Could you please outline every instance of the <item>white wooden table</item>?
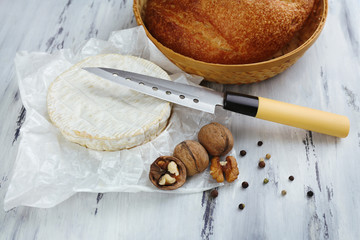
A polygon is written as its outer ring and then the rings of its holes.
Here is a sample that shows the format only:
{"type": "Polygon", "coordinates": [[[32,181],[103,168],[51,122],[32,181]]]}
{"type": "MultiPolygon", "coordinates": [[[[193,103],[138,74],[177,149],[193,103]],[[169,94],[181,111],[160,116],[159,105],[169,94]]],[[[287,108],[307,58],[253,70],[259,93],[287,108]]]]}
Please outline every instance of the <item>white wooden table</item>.
{"type": "Polygon", "coordinates": [[[275,99],[345,115],[349,117],[351,124],[350,134],[346,139],[340,139],[238,115],[233,116],[231,128],[235,138],[236,153],[243,149],[247,151],[246,157],[237,156],[241,175],[236,182],[228,186],[219,188],[219,197],[212,199],[209,192],[185,195],[150,193],[80,193],[50,209],[40,209],[21,206],[5,212],[3,208],[3,201],[10,181],[19,143],[16,139],[21,132],[21,126],[26,116],[18,89],[13,60],[19,50],[53,52],[63,48],[74,48],[92,37],[106,40],[112,31],[136,26],[132,11],[132,1],[68,0],[49,1],[31,0],[1,0],[0,5],[0,196],[0,239],[299,239],[360,239],[360,175],[358,170],[360,157],[360,19],[360,0],[329,1],[329,13],[326,25],[316,44],[292,67],[281,75],[260,83],[238,86],[211,85],[218,90],[230,89],[241,92],[275,99]],[[257,169],[258,158],[270,152],[272,156],[265,169],[257,169]],[[242,181],[247,181],[251,185],[246,189],[241,188],[242,181]],[[310,189],[315,193],[311,199],[305,195],[310,189]],[[237,209],[240,202],[245,204],[245,210],[237,209]],[[257,140],[263,140],[263,146],[257,147],[257,140]],[[266,185],[262,183],[265,177],[271,181],[266,185]],[[291,174],[296,179],[292,182],[287,179],[291,174]],[[281,190],[287,190],[287,195],[281,196],[281,190]]]}

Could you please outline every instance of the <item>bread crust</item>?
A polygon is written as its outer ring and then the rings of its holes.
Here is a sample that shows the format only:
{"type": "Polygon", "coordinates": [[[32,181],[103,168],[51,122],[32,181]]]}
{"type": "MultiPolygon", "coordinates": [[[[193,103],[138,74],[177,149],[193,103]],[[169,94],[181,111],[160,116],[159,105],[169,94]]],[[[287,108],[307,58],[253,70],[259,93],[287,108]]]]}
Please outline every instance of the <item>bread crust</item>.
{"type": "Polygon", "coordinates": [[[204,62],[226,64],[239,64],[259,62],[269,59],[290,41],[296,32],[301,29],[310,14],[314,4],[314,0],[148,0],[145,10],[145,25],[154,38],[167,47],[181,54],[204,62]]]}

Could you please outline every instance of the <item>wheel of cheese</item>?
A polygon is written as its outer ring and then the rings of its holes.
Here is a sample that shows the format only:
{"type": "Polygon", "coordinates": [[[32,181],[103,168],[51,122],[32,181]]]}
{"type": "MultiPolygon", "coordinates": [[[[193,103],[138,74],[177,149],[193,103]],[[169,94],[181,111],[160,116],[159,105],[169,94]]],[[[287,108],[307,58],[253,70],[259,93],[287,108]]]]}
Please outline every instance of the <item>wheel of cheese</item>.
{"type": "Polygon", "coordinates": [[[99,150],[113,151],[131,148],[145,143],[153,139],[161,133],[166,127],[171,111],[171,107],[170,103],[140,93],[96,76],[82,69],[84,67],[104,67],[124,70],[166,79],[170,79],[166,72],[153,63],[143,59],[131,56],[126,56],[115,54],[106,54],[90,57],[75,65],[57,77],[48,89],[47,103],[49,116],[54,125],[58,127],[65,138],[71,141],[92,149],[99,150]]]}

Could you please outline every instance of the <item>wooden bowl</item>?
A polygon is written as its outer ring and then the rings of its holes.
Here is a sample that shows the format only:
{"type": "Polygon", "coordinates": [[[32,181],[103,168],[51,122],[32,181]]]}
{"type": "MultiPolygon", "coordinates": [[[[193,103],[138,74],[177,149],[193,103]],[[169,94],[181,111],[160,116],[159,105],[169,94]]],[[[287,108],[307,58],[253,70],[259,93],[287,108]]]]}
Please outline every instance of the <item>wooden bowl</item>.
{"type": "Polygon", "coordinates": [[[328,9],[328,0],[316,0],[314,8],[310,16],[303,29],[297,33],[289,44],[280,51],[274,55],[272,59],[266,61],[248,64],[216,64],[199,61],[177,53],[158,42],[148,31],[143,21],[144,14],[144,10],[147,0],[134,0],[133,9],[137,23],[145,28],[146,33],[149,38],[164,55],[185,72],[202,76],[209,81],[225,84],[241,84],[257,82],[270,78],[282,72],[294,64],[316,40],[320,34],[324,26],[326,20],[328,9]]]}

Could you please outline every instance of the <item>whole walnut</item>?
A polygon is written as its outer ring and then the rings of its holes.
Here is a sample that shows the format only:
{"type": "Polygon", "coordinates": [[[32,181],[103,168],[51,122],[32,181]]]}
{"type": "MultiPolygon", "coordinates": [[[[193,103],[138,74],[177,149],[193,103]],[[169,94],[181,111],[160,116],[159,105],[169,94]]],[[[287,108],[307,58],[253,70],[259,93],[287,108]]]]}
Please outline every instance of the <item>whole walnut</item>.
{"type": "Polygon", "coordinates": [[[219,123],[215,122],[206,125],[201,128],[198,134],[198,140],[204,147],[208,152],[210,155],[215,156],[223,156],[230,152],[233,147],[234,143],[233,135],[232,134],[229,129],[219,123]]]}
{"type": "Polygon", "coordinates": [[[180,143],[175,147],[174,151],[173,156],[181,160],[184,164],[186,168],[187,172],[187,176],[192,176],[203,171],[208,167],[209,163],[209,157],[207,152],[204,148],[199,142],[191,140],[187,140],[180,143]]]}

